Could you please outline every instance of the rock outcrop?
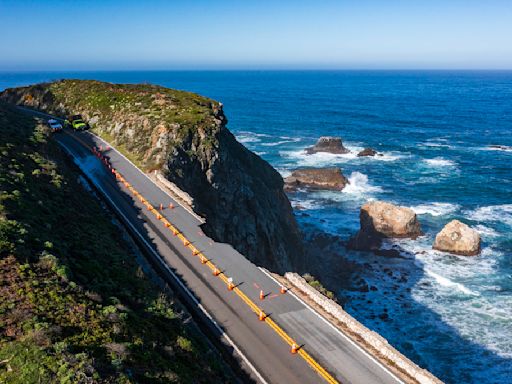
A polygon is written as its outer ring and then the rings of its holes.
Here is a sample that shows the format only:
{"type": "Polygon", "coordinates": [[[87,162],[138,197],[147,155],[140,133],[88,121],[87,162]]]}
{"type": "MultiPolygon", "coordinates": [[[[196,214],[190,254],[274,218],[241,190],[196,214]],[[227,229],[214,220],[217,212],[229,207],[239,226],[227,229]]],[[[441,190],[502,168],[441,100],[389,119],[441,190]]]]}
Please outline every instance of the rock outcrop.
{"type": "Polygon", "coordinates": [[[285,191],[293,191],[299,188],[334,190],[341,190],[350,182],[343,174],[340,168],[336,167],[331,168],[310,168],[298,169],[292,172],[292,174],[285,179],[285,191]]]}
{"type": "Polygon", "coordinates": [[[335,154],[345,154],[351,152],[343,146],[342,139],[338,137],[331,137],[325,136],[327,137],[320,137],[317,143],[312,147],[307,148],[306,151],[307,154],[313,154],[319,152],[325,152],[335,154]]]}
{"type": "Polygon", "coordinates": [[[433,245],[433,249],[458,255],[473,256],[480,253],[481,241],[479,233],[465,224],[457,220],[452,220],[437,234],[433,245]]]}
{"type": "Polygon", "coordinates": [[[421,228],[416,215],[412,209],[404,207],[397,206],[390,203],[379,201],[373,201],[362,205],[360,212],[360,229],[356,235],[350,239],[348,246],[353,249],[360,250],[378,250],[383,238],[415,238],[421,234],[421,228]]]}
{"type": "Polygon", "coordinates": [[[373,156],[377,155],[377,151],[376,151],[373,149],[368,147],[359,152],[357,155],[359,157],[373,156]]]}
{"type": "Polygon", "coordinates": [[[114,145],[122,146],[145,171],[159,170],[172,182],[192,197],[195,211],[206,219],[205,232],[215,240],[228,243],[254,262],[281,273],[290,269],[302,270],[304,261],[304,254],[301,236],[290,204],[283,190],[283,180],[279,173],[266,162],[240,144],[226,127],[227,122],[220,103],[199,95],[146,84],[113,84],[95,81],[63,80],[55,82],[4,90],[0,95],[0,100],[29,107],[60,116],[79,113],[89,122],[97,134],[104,137],[114,145]]]}

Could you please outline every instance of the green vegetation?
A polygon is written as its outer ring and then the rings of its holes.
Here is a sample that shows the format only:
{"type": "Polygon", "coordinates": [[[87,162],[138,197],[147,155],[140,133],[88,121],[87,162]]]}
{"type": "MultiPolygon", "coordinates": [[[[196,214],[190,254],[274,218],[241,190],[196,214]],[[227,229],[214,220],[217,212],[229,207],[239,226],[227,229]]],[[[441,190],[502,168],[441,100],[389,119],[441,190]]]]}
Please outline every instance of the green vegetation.
{"type": "MultiPolygon", "coordinates": [[[[46,102],[50,99],[47,110],[55,112],[63,105],[66,113],[81,113],[87,118],[96,133],[111,142],[140,167],[149,171],[162,168],[169,153],[173,146],[191,140],[196,132],[201,131],[200,137],[207,148],[211,148],[217,144],[216,135],[219,127],[215,119],[215,112],[219,107],[218,103],[210,99],[193,93],[175,90],[148,84],[114,84],[96,81],[72,80],[64,80],[40,86],[52,95],[46,98],[46,102]]],[[[37,98],[29,92],[25,95],[31,98],[37,98]]]]}
{"type": "MultiPolygon", "coordinates": [[[[231,381],[231,377],[221,369],[224,364],[201,337],[196,327],[185,324],[182,311],[170,292],[163,293],[136,262],[134,251],[108,213],[93,196],[80,185],[78,174],[51,139],[45,125],[0,103],[0,383],[169,383],[210,383],[231,381]]],[[[104,98],[91,99],[99,107],[108,108],[104,98]]]]}
{"type": "Polygon", "coordinates": [[[328,290],[322,285],[320,281],[316,280],[311,274],[307,273],[302,276],[306,281],[309,285],[325,296],[332,300],[333,300],[337,301],[335,296],[333,292],[328,290]]]}

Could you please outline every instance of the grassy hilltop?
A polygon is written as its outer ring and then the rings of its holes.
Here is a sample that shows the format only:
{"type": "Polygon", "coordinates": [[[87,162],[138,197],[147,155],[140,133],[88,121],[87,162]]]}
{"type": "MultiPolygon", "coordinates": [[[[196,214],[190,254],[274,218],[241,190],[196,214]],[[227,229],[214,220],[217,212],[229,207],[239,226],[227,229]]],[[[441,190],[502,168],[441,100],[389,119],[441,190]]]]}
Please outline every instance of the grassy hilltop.
{"type": "Polygon", "coordinates": [[[115,84],[91,80],[61,80],[54,82],[8,90],[6,94],[10,97],[9,101],[63,116],[79,113],[83,115],[97,133],[115,144],[142,168],[146,170],[160,169],[164,167],[167,157],[174,147],[197,136],[201,138],[201,145],[218,146],[217,136],[221,127],[221,122],[224,118],[219,102],[194,93],[176,90],[149,84],[115,84]]]}
{"type": "MultiPolygon", "coordinates": [[[[220,368],[224,365],[202,339],[196,327],[185,324],[182,311],[170,292],[165,295],[136,263],[135,249],[126,240],[110,215],[79,181],[77,172],[50,138],[47,129],[40,122],[0,103],[0,383],[116,383],[149,382],[210,383],[231,381],[231,377],[220,368]]],[[[94,103],[108,114],[111,107],[101,98],[90,97],[78,102],[94,103]]],[[[200,118],[200,107],[191,107],[190,113],[200,118]]],[[[117,101],[119,105],[130,102],[128,97],[117,101]]]]}

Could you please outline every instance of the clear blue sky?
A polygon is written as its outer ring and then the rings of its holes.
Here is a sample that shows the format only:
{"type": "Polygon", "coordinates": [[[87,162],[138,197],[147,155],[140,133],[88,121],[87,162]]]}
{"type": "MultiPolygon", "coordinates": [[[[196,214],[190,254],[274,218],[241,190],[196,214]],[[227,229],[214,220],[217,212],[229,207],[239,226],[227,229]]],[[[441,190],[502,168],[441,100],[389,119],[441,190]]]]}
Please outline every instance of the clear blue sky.
{"type": "Polygon", "coordinates": [[[338,68],[342,69],[405,68],[465,68],[512,69],[512,1],[485,0],[402,0],[302,1],[298,0],[168,1],[46,1],[0,0],[0,70],[195,69],[338,68]]]}

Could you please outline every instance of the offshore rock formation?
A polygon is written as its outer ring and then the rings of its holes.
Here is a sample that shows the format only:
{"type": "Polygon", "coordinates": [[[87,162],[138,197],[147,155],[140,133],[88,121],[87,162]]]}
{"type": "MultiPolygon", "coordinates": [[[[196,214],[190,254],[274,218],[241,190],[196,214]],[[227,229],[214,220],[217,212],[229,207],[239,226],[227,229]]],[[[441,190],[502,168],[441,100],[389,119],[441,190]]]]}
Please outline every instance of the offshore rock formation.
{"type": "Polygon", "coordinates": [[[299,188],[334,190],[342,190],[349,182],[347,178],[342,173],[341,169],[337,167],[330,168],[321,168],[299,169],[293,171],[291,175],[285,179],[285,191],[293,191],[299,188]]]}
{"type": "Polygon", "coordinates": [[[379,201],[373,201],[362,205],[360,212],[360,229],[356,235],[350,239],[348,246],[353,249],[360,250],[378,250],[383,238],[415,238],[421,234],[421,229],[415,213],[409,208],[397,206],[390,203],[379,201]]]}
{"type": "Polygon", "coordinates": [[[0,95],[0,100],[33,108],[61,116],[79,113],[89,122],[96,133],[123,149],[146,171],[161,170],[167,178],[193,198],[195,211],[206,219],[205,232],[215,240],[228,243],[252,261],[281,273],[292,269],[301,270],[304,264],[304,254],[301,236],[289,202],[283,190],[283,181],[279,173],[266,162],[240,144],[226,127],[227,122],[220,103],[199,95],[146,84],[114,84],[95,81],[63,80],[55,82],[4,90],[0,95]]]}
{"type": "Polygon", "coordinates": [[[317,143],[312,147],[307,148],[306,151],[307,154],[312,154],[320,152],[325,152],[335,154],[345,154],[351,152],[343,146],[342,139],[338,137],[330,137],[326,136],[324,137],[320,137],[317,143]]]}
{"type": "Polygon", "coordinates": [[[452,220],[437,234],[432,248],[434,249],[459,255],[472,256],[479,254],[481,241],[479,233],[465,224],[457,220],[452,220]]]}
{"type": "Polygon", "coordinates": [[[376,151],[373,149],[368,147],[359,152],[357,155],[359,157],[373,156],[377,155],[377,151],[376,151]]]}

